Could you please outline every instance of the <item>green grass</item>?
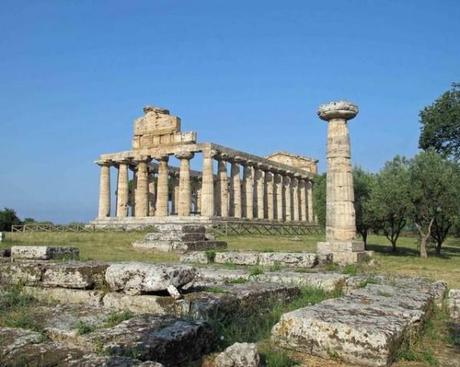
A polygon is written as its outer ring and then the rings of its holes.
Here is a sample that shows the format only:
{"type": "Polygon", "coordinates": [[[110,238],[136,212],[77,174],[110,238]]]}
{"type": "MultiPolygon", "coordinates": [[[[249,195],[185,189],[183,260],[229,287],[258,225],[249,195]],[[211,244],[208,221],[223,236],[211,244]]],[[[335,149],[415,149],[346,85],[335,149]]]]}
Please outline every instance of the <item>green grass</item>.
{"type": "Polygon", "coordinates": [[[110,328],[115,326],[126,320],[127,320],[131,319],[134,315],[132,312],[128,311],[122,311],[120,312],[112,312],[106,319],[104,323],[103,327],[110,328]]]}
{"type": "MultiPolygon", "coordinates": [[[[7,240],[0,244],[0,248],[15,245],[31,245],[35,244],[64,246],[75,246],[80,248],[82,260],[123,261],[167,262],[178,261],[179,256],[171,253],[152,252],[147,250],[135,249],[131,246],[132,242],[143,238],[146,233],[134,232],[65,233],[6,233],[7,240]]],[[[446,280],[450,288],[460,288],[460,239],[449,238],[443,247],[442,256],[436,256],[431,249],[428,259],[423,259],[418,256],[417,249],[417,239],[413,237],[401,237],[398,242],[398,251],[394,253],[390,252],[390,245],[387,239],[382,236],[370,235],[369,240],[369,250],[375,251],[376,266],[371,269],[366,267],[362,269],[356,268],[346,270],[351,274],[360,271],[374,271],[383,273],[400,274],[446,280]]],[[[294,240],[287,236],[253,236],[230,236],[217,239],[228,241],[228,250],[279,251],[315,251],[316,243],[324,239],[322,235],[300,236],[300,241],[294,240]]],[[[338,270],[336,266],[331,266],[326,269],[333,271],[338,270]]],[[[238,268],[234,265],[228,265],[228,268],[238,268]]],[[[209,255],[213,255],[212,251],[209,255]]]]}
{"type": "Polygon", "coordinates": [[[23,328],[41,332],[42,329],[36,319],[32,315],[32,311],[37,303],[35,299],[22,293],[22,286],[19,285],[15,286],[10,286],[0,289],[0,327],[23,328]]]}
{"type": "Polygon", "coordinates": [[[336,297],[338,293],[327,293],[320,289],[307,287],[301,290],[300,294],[288,303],[284,303],[277,301],[269,302],[270,306],[264,308],[260,307],[257,312],[250,313],[250,315],[245,314],[240,315],[233,313],[224,319],[214,320],[209,320],[217,332],[219,339],[219,346],[222,350],[236,342],[255,342],[269,338],[272,327],[279,321],[281,315],[292,310],[304,307],[318,303],[328,298],[336,297]]]}

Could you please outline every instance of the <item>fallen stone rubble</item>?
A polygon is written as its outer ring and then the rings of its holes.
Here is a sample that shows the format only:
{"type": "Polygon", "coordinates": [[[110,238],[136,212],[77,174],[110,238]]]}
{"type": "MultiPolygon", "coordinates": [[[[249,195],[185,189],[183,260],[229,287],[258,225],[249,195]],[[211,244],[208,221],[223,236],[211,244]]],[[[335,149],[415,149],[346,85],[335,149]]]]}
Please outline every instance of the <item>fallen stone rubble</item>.
{"type": "MultiPolygon", "coordinates": [[[[229,320],[266,312],[277,302],[288,302],[300,294],[302,287],[319,288],[342,296],[284,314],[272,331],[272,341],[280,347],[325,358],[338,357],[347,363],[368,366],[389,366],[401,347],[410,336],[417,334],[430,315],[433,304],[441,305],[447,286],[442,282],[433,283],[419,278],[362,275],[354,276],[333,272],[298,272],[291,270],[255,272],[250,269],[227,269],[214,266],[198,267],[182,264],[112,263],[68,261],[41,258],[48,250],[36,251],[37,258],[16,259],[0,262],[0,289],[8,285],[23,284],[22,291],[42,302],[33,311],[33,317],[40,321],[41,333],[23,329],[0,328],[0,365],[12,366],[31,363],[39,354],[44,361],[43,366],[181,366],[212,352],[216,336],[208,321],[229,320]],[[130,312],[129,318],[114,325],[107,325],[107,319],[115,312],[130,312]],[[86,325],[85,333],[79,332],[78,324],[86,325]]],[[[458,313],[458,290],[450,290],[448,306],[453,317],[458,313]]],[[[238,363],[228,352],[222,363],[238,363]]],[[[253,349],[244,347],[243,359],[253,349]]]]}

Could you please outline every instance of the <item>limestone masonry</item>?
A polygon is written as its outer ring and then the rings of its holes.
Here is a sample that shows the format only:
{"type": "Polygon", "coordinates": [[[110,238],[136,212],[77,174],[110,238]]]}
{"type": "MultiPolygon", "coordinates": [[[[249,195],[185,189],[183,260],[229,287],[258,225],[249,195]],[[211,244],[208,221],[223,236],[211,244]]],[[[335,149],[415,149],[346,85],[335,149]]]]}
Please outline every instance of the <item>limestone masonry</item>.
{"type": "Polygon", "coordinates": [[[317,172],[317,160],[284,152],[278,152],[264,158],[211,143],[198,143],[196,132],[181,132],[181,118],[171,115],[167,109],[146,106],[142,117],[135,120],[132,150],[109,154],[102,154],[96,162],[101,168],[100,179],[99,212],[94,225],[103,227],[108,226],[134,227],[163,223],[209,223],[215,220],[225,220],[293,222],[306,225],[314,223],[312,180],[317,172]],[[202,171],[191,170],[190,161],[197,158],[202,160],[202,171]],[[117,170],[116,189],[111,188],[111,168],[117,170]],[[179,167],[170,165],[170,157],[175,157],[179,162],[179,167]]]}

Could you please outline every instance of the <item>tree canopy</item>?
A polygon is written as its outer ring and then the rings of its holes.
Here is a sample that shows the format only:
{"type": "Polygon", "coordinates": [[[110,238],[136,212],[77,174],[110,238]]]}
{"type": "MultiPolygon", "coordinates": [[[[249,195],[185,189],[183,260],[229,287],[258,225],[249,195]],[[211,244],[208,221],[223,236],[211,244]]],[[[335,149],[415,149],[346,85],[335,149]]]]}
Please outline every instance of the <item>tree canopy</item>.
{"type": "Polygon", "coordinates": [[[419,140],[419,147],[424,150],[433,149],[445,157],[460,161],[460,83],[453,83],[452,88],[443,94],[431,105],[424,108],[420,113],[421,132],[419,140]]]}

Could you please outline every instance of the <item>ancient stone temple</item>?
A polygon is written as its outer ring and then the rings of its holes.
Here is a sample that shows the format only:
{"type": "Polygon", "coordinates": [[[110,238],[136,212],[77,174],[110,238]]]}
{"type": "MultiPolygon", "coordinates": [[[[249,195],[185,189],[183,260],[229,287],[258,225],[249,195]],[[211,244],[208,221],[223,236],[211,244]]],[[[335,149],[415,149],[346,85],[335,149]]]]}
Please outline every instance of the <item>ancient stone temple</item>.
{"type": "Polygon", "coordinates": [[[97,226],[111,226],[134,227],[162,223],[209,223],[228,220],[261,223],[293,223],[311,225],[314,221],[312,194],[312,180],[317,171],[317,160],[284,152],[275,153],[267,157],[261,157],[212,143],[198,143],[196,132],[181,132],[181,118],[171,115],[167,109],[148,106],[144,108],[144,115],[134,121],[134,133],[131,150],[116,153],[102,154],[96,162],[100,167],[100,188],[98,217],[91,223],[97,226]],[[191,160],[198,158],[203,169],[195,171],[191,169],[191,160]],[[111,173],[113,169],[117,177],[115,188],[111,188],[111,173]],[[169,159],[174,156],[179,162],[177,166],[170,165],[169,159]]]}

